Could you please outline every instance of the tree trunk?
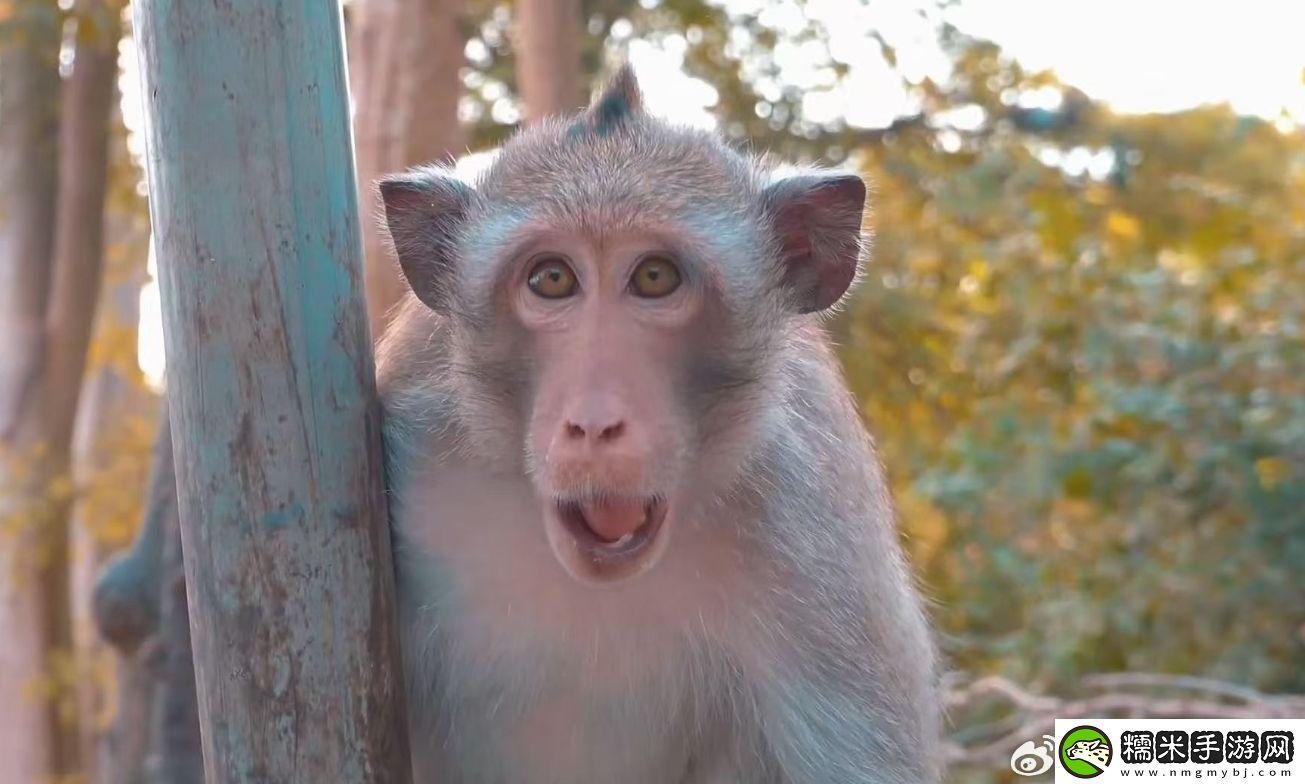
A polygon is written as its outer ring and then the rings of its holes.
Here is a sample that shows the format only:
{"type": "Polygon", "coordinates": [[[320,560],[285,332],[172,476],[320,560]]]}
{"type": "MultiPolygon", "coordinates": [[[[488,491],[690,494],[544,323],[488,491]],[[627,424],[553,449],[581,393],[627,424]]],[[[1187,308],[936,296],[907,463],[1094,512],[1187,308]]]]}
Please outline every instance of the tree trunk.
{"type": "Polygon", "coordinates": [[[464,0],[359,0],[354,10],[353,33],[350,44],[352,88],[357,106],[355,119],[369,319],[373,340],[380,338],[392,308],[407,290],[396,263],[388,254],[379,217],[381,208],[374,182],[384,174],[427,162],[458,156],[466,143],[457,115],[464,42],[458,23],[464,9],[464,0]]]}
{"type": "Polygon", "coordinates": [[[104,249],[104,217],[108,171],[108,134],[117,74],[117,49],[121,34],[121,4],[113,0],[77,0],[77,30],[73,70],[65,87],[61,127],[58,204],[51,289],[46,321],[48,339],[44,389],[51,442],[69,450],[102,276],[104,249]]]}
{"type": "Polygon", "coordinates": [[[196,691],[178,514],[174,456],[167,405],[161,408],[154,442],[144,516],[132,546],[114,557],[105,568],[94,590],[95,618],[103,635],[117,647],[122,658],[119,672],[134,693],[124,696],[106,744],[115,752],[111,765],[103,765],[105,784],[199,784],[204,781],[196,691]]]}
{"type": "Polygon", "coordinates": [[[338,4],[265,0],[260,3],[137,3],[135,9],[147,114],[147,164],[159,265],[174,455],[205,776],[207,782],[337,781],[403,784],[411,779],[380,449],[379,415],[363,300],[361,249],[338,4]]]}
{"type": "MultiPolygon", "coordinates": [[[[146,489],[151,465],[151,448],[158,425],[159,397],[149,389],[138,363],[140,292],[146,281],[150,238],[148,208],[145,198],[137,192],[141,171],[128,147],[127,130],[114,100],[109,122],[105,217],[104,277],[73,439],[73,473],[77,491],[71,520],[73,629],[79,664],[78,701],[81,724],[81,754],[86,779],[94,784],[144,784],[155,676],[146,656],[114,652],[97,629],[93,614],[96,583],[107,556],[124,548],[141,525],[148,502],[146,489]]],[[[122,20],[120,2],[113,0],[113,18],[89,27],[98,44],[119,37],[122,20]]]]}
{"type": "Polygon", "coordinates": [[[135,362],[135,341],[144,264],[141,260],[138,275],[128,273],[107,292],[101,305],[92,354],[102,354],[85,381],[74,438],[73,471],[78,490],[71,522],[73,630],[79,669],[87,674],[78,681],[79,715],[84,718],[81,728],[81,755],[87,779],[92,782],[131,782],[141,780],[124,772],[133,769],[143,772],[144,756],[134,754],[145,747],[151,689],[139,690],[152,677],[140,657],[112,653],[95,625],[92,596],[106,555],[122,546],[122,537],[136,528],[142,515],[142,464],[141,431],[156,419],[157,398],[146,389],[135,362]],[[125,354],[120,342],[130,341],[132,352],[125,354]]]}
{"type": "Polygon", "coordinates": [[[6,349],[0,353],[0,629],[6,630],[0,653],[0,781],[33,782],[60,770],[64,753],[58,717],[53,702],[42,697],[49,689],[48,656],[67,631],[65,537],[50,525],[48,488],[43,481],[50,449],[43,441],[34,401],[39,399],[46,308],[53,246],[56,184],[60,32],[57,5],[41,0],[10,3],[10,17],[0,28],[0,334],[6,349]]]}
{"type": "Polygon", "coordinates": [[[109,740],[121,754],[106,773],[109,782],[145,782],[147,762],[154,743],[154,695],[162,664],[159,615],[164,582],[163,565],[169,539],[168,526],[175,526],[176,495],[170,426],[165,404],[159,412],[143,517],[131,546],[111,557],[96,580],[93,595],[93,614],[101,636],[118,650],[122,658],[120,672],[137,685],[146,685],[116,716],[109,740]]]}
{"type": "Polygon", "coordinates": [[[94,777],[86,779],[94,784],[150,784],[146,767],[151,741],[149,729],[153,720],[154,698],[158,690],[154,668],[143,653],[117,658],[115,677],[117,695],[113,723],[108,732],[96,738],[94,777]]]}
{"type": "MultiPolygon", "coordinates": [[[[143,656],[112,652],[94,624],[92,599],[105,555],[121,548],[143,518],[147,501],[143,499],[150,452],[146,434],[156,430],[158,399],[148,390],[136,361],[140,292],[145,279],[149,223],[128,210],[110,210],[108,231],[119,253],[106,261],[105,278],[112,283],[104,290],[91,347],[93,362],[85,381],[74,434],[73,471],[78,490],[72,518],[73,628],[81,671],[88,673],[78,681],[82,761],[87,780],[99,784],[143,784],[154,676],[143,656]]],[[[126,156],[124,128],[115,141],[115,157],[126,156]]],[[[115,182],[115,188],[136,187],[134,182],[115,182]]],[[[170,459],[167,466],[169,480],[172,470],[170,459]]]]}
{"type": "MultiPolygon", "coordinates": [[[[53,133],[40,140],[39,157],[57,156],[57,203],[51,247],[42,257],[34,253],[23,261],[44,268],[26,291],[46,298],[39,315],[41,357],[27,365],[11,421],[12,442],[26,457],[27,472],[18,491],[25,494],[22,513],[37,540],[39,575],[24,589],[30,602],[39,606],[40,654],[47,666],[42,691],[51,706],[47,771],[58,776],[77,771],[80,740],[77,731],[77,667],[48,668],[58,662],[75,662],[71,616],[69,527],[72,492],[69,452],[102,269],[108,121],[114,96],[121,7],[101,0],[81,0],[75,7],[77,18],[73,71],[62,91],[63,113],[57,149],[53,133]]],[[[60,96],[57,71],[45,75],[47,101],[60,96]]],[[[46,20],[54,7],[47,3],[45,8],[29,12],[47,25],[54,24],[54,43],[57,51],[59,26],[46,20]]],[[[45,110],[21,105],[14,112],[45,110]]]]}
{"type": "Polygon", "coordinates": [[[584,104],[581,73],[580,38],[584,28],[580,0],[519,0],[517,4],[517,80],[526,119],[532,122],[548,116],[573,111],[584,104]]]}
{"type": "MultiPolygon", "coordinates": [[[[134,368],[124,369],[105,362],[86,381],[74,439],[73,467],[78,489],[71,526],[73,631],[81,677],[77,683],[83,769],[88,781],[109,784],[128,784],[142,781],[147,744],[153,676],[147,662],[138,655],[112,652],[97,628],[93,616],[95,585],[106,554],[120,535],[125,515],[141,516],[127,499],[140,498],[144,483],[138,474],[138,431],[144,422],[154,419],[155,400],[143,386],[134,368]]],[[[101,320],[114,322],[101,329],[109,340],[136,333],[125,328],[127,313],[138,311],[140,279],[132,278],[118,285],[102,310],[101,320]]]]}
{"type": "Polygon", "coordinates": [[[170,484],[171,494],[164,519],[165,531],[163,546],[161,610],[158,637],[158,681],[152,733],[154,753],[150,781],[159,784],[202,784],[204,778],[195,676],[188,612],[182,545],[177,510],[176,481],[170,484]]]}

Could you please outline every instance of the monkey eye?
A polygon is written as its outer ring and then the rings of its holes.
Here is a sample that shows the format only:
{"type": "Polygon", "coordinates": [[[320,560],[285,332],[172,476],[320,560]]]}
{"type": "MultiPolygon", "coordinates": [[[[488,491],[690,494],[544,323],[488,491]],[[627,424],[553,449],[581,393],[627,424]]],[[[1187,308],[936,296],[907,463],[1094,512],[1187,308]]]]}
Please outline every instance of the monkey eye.
{"type": "Polygon", "coordinates": [[[630,283],[631,291],[637,296],[647,298],[659,298],[667,296],[676,290],[681,282],[681,276],[675,264],[669,259],[660,255],[649,255],[642,259],[635,268],[630,283]]]}
{"type": "Polygon", "coordinates": [[[572,269],[563,258],[553,255],[548,255],[539,260],[532,268],[527,279],[527,286],[538,296],[548,299],[559,299],[571,296],[578,290],[578,281],[572,269]]]}

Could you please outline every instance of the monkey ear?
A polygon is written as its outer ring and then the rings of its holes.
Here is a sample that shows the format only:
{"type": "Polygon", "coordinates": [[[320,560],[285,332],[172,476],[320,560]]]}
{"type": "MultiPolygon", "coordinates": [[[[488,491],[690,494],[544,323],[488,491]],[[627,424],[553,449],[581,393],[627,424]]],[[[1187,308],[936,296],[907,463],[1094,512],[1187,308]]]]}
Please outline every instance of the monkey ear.
{"type": "Polygon", "coordinates": [[[773,183],[764,190],[765,206],[781,251],[783,285],[792,292],[798,313],[808,313],[826,310],[836,304],[850,287],[856,276],[863,245],[861,227],[866,194],[865,184],[858,176],[844,173],[813,173],[792,176],[773,183]]]}
{"type": "Polygon", "coordinates": [[[407,281],[418,298],[432,310],[443,311],[447,305],[450,294],[448,287],[454,272],[456,235],[465,218],[473,193],[472,188],[456,178],[451,171],[438,167],[425,167],[385,177],[378,184],[384,205],[386,222],[394,250],[407,281]]]}

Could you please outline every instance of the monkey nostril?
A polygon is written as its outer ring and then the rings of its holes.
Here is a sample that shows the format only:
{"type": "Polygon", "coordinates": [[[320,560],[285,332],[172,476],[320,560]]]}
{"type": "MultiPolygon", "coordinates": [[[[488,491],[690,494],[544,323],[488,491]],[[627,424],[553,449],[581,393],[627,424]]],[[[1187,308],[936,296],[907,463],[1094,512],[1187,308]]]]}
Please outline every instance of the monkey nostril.
{"type": "Polygon", "coordinates": [[[623,421],[608,426],[602,429],[598,436],[598,441],[611,441],[617,439],[624,433],[625,425],[623,421]]]}
{"type": "Polygon", "coordinates": [[[566,421],[564,425],[564,432],[568,440],[577,441],[589,440],[596,444],[602,444],[609,443],[618,439],[624,434],[626,426],[623,420],[606,426],[600,426],[589,424],[578,424],[572,421],[566,421]]]}

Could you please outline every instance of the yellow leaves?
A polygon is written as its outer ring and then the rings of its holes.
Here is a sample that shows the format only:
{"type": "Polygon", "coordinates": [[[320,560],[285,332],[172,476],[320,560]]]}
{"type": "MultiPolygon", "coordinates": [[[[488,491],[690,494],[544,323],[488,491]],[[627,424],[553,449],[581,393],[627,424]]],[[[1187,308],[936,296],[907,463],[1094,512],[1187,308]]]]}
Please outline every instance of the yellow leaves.
{"type": "Polygon", "coordinates": [[[1072,200],[1063,198],[1063,194],[1048,191],[1029,193],[1028,200],[1029,206],[1035,210],[1039,218],[1037,228],[1038,236],[1046,247],[1056,253],[1066,256],[1070,255],[1083,232],[1082,221],[1072,200]]]}
{"type": "Polygon", "coordinates": [[[1093,481],[1091,473],[1085,467],[1077,467],[1068,473],[1062,481],[1062,487],[1066,496],[1071,499],[1082,499],[1087,497],[1092,493],[1093,481]]]}
{"type": "Polygon", "coordinates": [[[1130,242],[1137,240],[1140,234],[1140,223],[1136,218],[1124,212],[1117,210],[1112,210],[1106,214],[1105,227],[1108,234],[1114,238],[1130,242]]]}
{"type": "Polygon", "coordinates": [[[957,289],[965,300],[968,319],[990,316],[999,312],[1001,305],[994,296],[994,287],[992,283],[992,268],[986,259],[976,256],[968,262],[966,273],[959,281],[957,289]]]}
{"type": "Polygon", "coordinates": [[[986,283],[990,276],[990,271],[986,262],[982,259],[975,259],[970,261],[966,275],[960,280],[959,289],[962,294],[969,296],[973,296],[979,293],[981,289],[986,283]]]}
{"type": "Polygon", "coordinates": [[[119,698],[117,672],[118,654],[101,641],[91,619],[87,618],[81,621],[87,625],[80,635],[75,633],[74,640],[84,637],[95,640],[94,644],[78,643],[71,657],[71,665],[65,671],[72,680],[64,686],[78,699],[79,714],[76,719],[82,727],[98,734],[109,731],[117,714],[119,698]]]}
{"type": "Polygon", "coordinates": [[[45,493],[48,500],[55,503],[64,502],[71,499],[74,489],[72,478],[66,473],[62,473],[50,479],[45,488],[45,493]]]}
{"type": "Polygon", "coordinates": [[[906,545],[915,564],[932,564],[947,543],[948,521],[945,515],[934,505],[910,490],[909,486],[903,486],[894,489],[899,520],[905,533],[906,545]]]}
{"type": "Polygon", "coordinates": [[[1099,422],[1097,426],[1102,435],[1114,438],[1132,440],[1136,440],[1144,436],[1141,422],[1136,415],[1125,413],[1120,413],[1107,420],[1099,422]]]}
{"type": "Polygon", "coordinates": [[[1159,251],[1156,258],[1158,265],[1163,269],[1174,274],[1180,275],[1191,270],[1198,270],[1200,266],[1199,260],[1193,254],[1168,248],[1164,248],[1159,251]]]}
{"type": "Polygon", "coordinates": [[[56,524],[72,493],[67,474],[49,459],[49,449],[43,442],[16,448],[0,445],[0,547],[22,547],[23,557],[14,561],[15,571],[10,577],[20,582],[26,579],[29,568],[41,568],[49,564],[61,549],[62,529],[56,524]]]}
{"type": "Polygon", "coordinates": [[[153,417],[144,411],[141,415],[123,417],[103,426],[96,449],[101,457],[93,468],[78,479],[79,503],[76,521],[87,530],[96,542],[108,549],[115,549],[126,545],[133,535],[143,514],[154,426],[153,417]]]}
{"type": "Polygon", "coordinates": [[[23,697],[28,700],[54,703],[56,710],[56,714],[61,722],[73,723],[77,717],[76,686],[79,679],[79,668],[76,655],[66,649],[54,649],[48,653],[43,670],[23,684],[23,697]]]}
{"type": "Polygon", "coordinates": [[[1292,478],[1292,466],[1286,459],[1279,457],[1266,457],[1255,460],[1254,469],[1261,488],[1271,492],[1281,486],[1292,478]]]}
{"type": "Polygon", "coordinates": [[[908,268],[914,273],[918,275],[923,275],[940,272],[943,267],[943,263],[940,257],[936,253],[930,252],[925,252],[912,255],[908,262],[908,268]]]}
{"type": "Polygon", "coordinates": [[[93,467],[75,479],[67,469],[58,470],[48,461],[49,448],[42,442],[18,449],[0,447],[0,547],[22,547],[23,561],[36,566],[44,565],[59,551],[69,504],[75,504],[77,523],[84,525],[96,542],[108,549],[116,549],[129,543],[142,517],[154,431],[153,411],[144,411],[137,415],[121,415],[101,426],[95,448],[99,456],[93,467]]]}
{"type": "Polygon", "coordinates": [[[1104,206],[1110,202],[1112,198],[1112,191],[1107,187],[1099,183],[1094,183],[1084,190],[1083,197],[1086,202],[1098,206],[1104,206]]]}
{"type": "Polygon", "coordinates": [[[88,378],[97,368],[110,367],[128,378],[144,380],[140,375],[137,355],[138,331],[136,324],[127,324],[106,313],[101,318],[93,341],[88,351],[87,370],[88,378]]]}
{"type": "Polygon", "coordinates": [[[905,420],[909,427],[916,429],[922,429],[928,427],[933,417],[933,413],[926,404],[918,400],[912,400],[906,404],[905,413],[905,420]]]}
{"type": "MultiPolygon", "coordinates": [[[[115,671],[115,654],[104,645],[88,649],[55,648],[48,653],[39,672],[22,683],[21,698],[26,701],[52,705],[57,719],[64,727],[74,727],[79,723],[99,734],[108,730],[116,710],[117,697],[115,671]]],[[[84,784],[87,780],[83,773],[46,777],[43,781],[61,784],[84,784]]]]}
{"type": "Polygon", "coordinates": [[[1082,544],[1083,534],[1093,530],[1093,523],[1098,511],[1096,506],[1083,498],[1063,497],[1053,500],[1046,528],[1047,538],[1055,548],[1064,551],[1071,551],[1082,544]]]}

